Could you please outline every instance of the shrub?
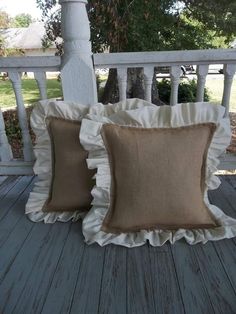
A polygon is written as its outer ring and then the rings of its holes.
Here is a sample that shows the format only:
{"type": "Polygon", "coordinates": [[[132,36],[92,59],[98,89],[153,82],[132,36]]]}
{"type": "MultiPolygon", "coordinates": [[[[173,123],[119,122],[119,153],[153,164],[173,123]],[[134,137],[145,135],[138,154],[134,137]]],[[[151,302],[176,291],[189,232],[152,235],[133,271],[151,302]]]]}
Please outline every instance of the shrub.
{"type": "MultiPolygon", "coordinates": [[[[182,82],[179,84],[178,97],[178,103],[187,102],[196,102],[197,86],[196,80],[190,80],[186,82],[182,82]]],[[[164,79],[158,82],[157,83],[158,90],[159,92],[159,99],[167,104],[169,104],[170,97],[171,91],[171,84],[170,80],[164,79]]],[[[210,97],[209,92],[205,87],[204,92],[204,101],[209,101],[210,97]]]]}
{"type": "MultiPolygon", "coordinates": [[[[3,118],[4,116],[6,134],[8,138],[9,144],[11,145],[13,153],[13,157],[16,158],[21,158],[23,157],[22,148],[23,144],[22,141],[22,136],[16,109],[10,109],[3,112],[3,118]]],[[[29,118],[33,108],[33,106],[30,106],[26,108],[26,112],[28,120],[29,122],[29,118]]],[[[34,145],[35,140],[35,136],[29,124],[29,129],[31,138],[34,145]]]]}

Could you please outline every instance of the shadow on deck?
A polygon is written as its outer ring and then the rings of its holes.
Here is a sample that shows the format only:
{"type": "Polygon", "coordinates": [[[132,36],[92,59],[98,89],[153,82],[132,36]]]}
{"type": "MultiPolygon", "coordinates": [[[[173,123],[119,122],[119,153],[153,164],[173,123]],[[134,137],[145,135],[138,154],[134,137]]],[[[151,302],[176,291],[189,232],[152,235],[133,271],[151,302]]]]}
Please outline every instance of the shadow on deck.
{"type": "MultiPolygon", "coordinates": [[[[51,225],[30,222],[24,214],[24,208],[29,192],[32,187],[34,178],[30,177],[1,177],[0,194],[0,313],[32,314],[43,313],[53,314],[64,313],[88,314],[105,313],[113,314],[132,313],[142,314],[165,313],[209,314],[213,313],[236,314],[236,239],[226,240],[199,245],[190,246],[182,241],[172,246],[168,244],[157,248],[147,245],[137,248],[129,249],[112,245],[102,248],[97,245],[88,246],[84,244],[81,232],[81,223],[58,223],[51,225]]],[[[236,218],[236,176],[223,176],[223,183],[218,190],[210,192],[210,201],[219,206],[230,215],[236,218]]]]}

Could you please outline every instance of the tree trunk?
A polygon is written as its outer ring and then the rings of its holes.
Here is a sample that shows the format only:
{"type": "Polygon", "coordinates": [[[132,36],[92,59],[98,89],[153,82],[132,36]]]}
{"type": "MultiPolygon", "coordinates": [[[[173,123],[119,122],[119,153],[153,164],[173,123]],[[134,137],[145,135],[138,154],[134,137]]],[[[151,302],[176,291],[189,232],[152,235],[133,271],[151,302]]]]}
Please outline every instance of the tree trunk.
{"type": "MultiPolygon", "coordinates": [[[[137,98],[144,99],[144,77],[143,68],[128,68],[127,94],[127,98],[137,98]]],[[[108,78],[106,83],[102,95],[98,100],[105,104],[109,102],[112,103],[119,101],[119,94],[117,78],[117,73],[116,69],[110,69],[109,71],[108,78]]],[[[156,77],[156,68],[153,75],[152,94],[152,103],[160,106],[166,104],[160,100],[157,86],[156,77]]]]}
{"type": "Polygon", "coordinates": [[[104,104],[111,103],[115,103],[119,101],[119,95],[117,77],[117,70],[115,69],[109,69],[108,79],[107,80],[103,91],[101,97],[99,97],[99,101],[103,103],[104,104]]]}

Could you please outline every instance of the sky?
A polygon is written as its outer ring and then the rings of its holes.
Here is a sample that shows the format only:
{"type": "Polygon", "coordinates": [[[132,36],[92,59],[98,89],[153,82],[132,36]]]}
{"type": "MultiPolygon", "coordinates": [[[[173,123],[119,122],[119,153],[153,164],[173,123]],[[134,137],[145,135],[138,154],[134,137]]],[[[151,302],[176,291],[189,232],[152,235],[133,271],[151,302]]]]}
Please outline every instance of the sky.
{"type": "Polygon", "coordinates": [[[36,4],[36,0],[0,0],[0,9],[7,12],[10,16],[14,17],[14,16],[22,13],[26,13],[30,14],[33,18],[38,19],[40,19],[41,15],[41,13],[40,9],[37,8],[36,4]]]}

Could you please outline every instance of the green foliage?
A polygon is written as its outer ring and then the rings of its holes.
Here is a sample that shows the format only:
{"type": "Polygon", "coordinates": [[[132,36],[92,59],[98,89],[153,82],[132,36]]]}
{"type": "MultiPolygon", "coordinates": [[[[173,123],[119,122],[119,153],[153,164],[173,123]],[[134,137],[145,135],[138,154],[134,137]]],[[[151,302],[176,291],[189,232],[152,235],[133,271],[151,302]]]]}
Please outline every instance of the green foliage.
{"type": "Polygon", "coordinates": [[[28,27],[33,21],[33,19],[31,15],[29,14],[21,13],[23,14],[19,14],[14,17],[11,23],[11,26],[14,27],[18,28],[23,27],[28,27]]]}
{"type": "Polygon", "coordinates": [[[206,29],[214,31],[217,36],[225,36],[229,42],[232,37],[236,35],[236,0],[206,0],[208,1],[202,0],[181,0],[185,8],[185,12],[186,16],[190,19],[194,19],[204,24],[206,29]]]}
{"type": "MultiPolygon", "coordinates": [[[[226,47],[228,43],[236,33],[236,4],[235,0],[212,0],[208,1],[198,0],[187,0],[183,1],[171,0],[139,0],[141,1],[129,0],[125,1],[119,0],[89,0],[87,5],[89,18],[91,25],[91,37],[93,52],[99,52],[107,48],[112,52],[160,50],[201,49],[207,48],[226,47]]],[[[60,11],[53,12],[57,0],[36,0],[38,5],[42,11],[43,19],[46,20],[47,35],[50,41],[54,41],[59,36],[61,36],[60,23],[60,11]]]]}
{"type": "MultiPolygon", "coordinates": [[[[179,85],[178,96],[178,103],[187,102],[192,102],[196,101],[197,86],[196,81],[197,80],[188,80],[190,81],[185,81],[180,83],[179,85]]],[[[157,86],[159,94],[160,100],[166,103],[166,104],[170,104],[169,103],[171,91],[171,87],[170,80],[164,79],[158,82],[157,81],[157,86]]],[[[209,90],[205,88],[204,91],[204,101],[209,101],[210,97],[209,94],[209,90]]]]}
{"type": "MultiPolygon", "coordinates": [[[[9,110],[5,111],[4,110],[3,115],[5,123],[6,134],[8,138],[10,144],[12,148],[14,158],[22,158],[23,156],[22,148],[23,146],[21,128],[20,130],[19,122],[17,114],[17,112],[14,108],[9,110]]],[[[31,106],[26,108],[27,119],[29,122],[29,118],[33,108],[33,106],[31,106]]],[[[29,124],[29,129],[32,142],[33,143],[35,143],[35,136],[29,124]]]]}

